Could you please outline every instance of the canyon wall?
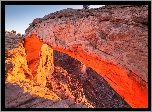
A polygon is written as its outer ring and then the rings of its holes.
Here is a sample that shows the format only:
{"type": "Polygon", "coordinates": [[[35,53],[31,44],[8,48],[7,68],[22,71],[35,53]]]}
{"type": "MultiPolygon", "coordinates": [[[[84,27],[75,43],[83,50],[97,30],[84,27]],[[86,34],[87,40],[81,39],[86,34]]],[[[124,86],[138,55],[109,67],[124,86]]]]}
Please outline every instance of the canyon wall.
{"type": "Polygon", "coordinates": [[[80,61],[86,65],[90,67],[103,77],[111,86],[131,107],[136,108],[148,107],[148,6],[141,5],[139,6],[134,5],[134,6],[129,5],[125,6],[124,5],[116,6],[110,5],[99,8],[93,9],[66,9],[52,13],[41,18],[34,19],[33,21],[27,29],[25,34],[24,45],[27,56],[28,65],[33,75],[38,68],[40,61],[39,56],[39,52],[43,44],[47,44],[51,48],[67,54],[72,57],[80,61]]]}

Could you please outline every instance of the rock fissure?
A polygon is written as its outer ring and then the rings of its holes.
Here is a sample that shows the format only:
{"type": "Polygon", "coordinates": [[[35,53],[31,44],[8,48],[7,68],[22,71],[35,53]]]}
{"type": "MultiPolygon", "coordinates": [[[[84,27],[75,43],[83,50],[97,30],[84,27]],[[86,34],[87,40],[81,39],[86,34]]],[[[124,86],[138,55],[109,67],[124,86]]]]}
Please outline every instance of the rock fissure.
{"type": "Polygon", "coordinates": [[[107,78],[112,82],[117,85],[116,83],[105,75],[106,79],[107,78]]]}
{"type": "Polygon", "coordinates": [[[130,74],[129,72],[128,77],[133,77],[134,74],[136,78],[137,77],[141,79],[139,80],[142,80],[143,83],[146,83],[142,85],[144,86],[145,88],[147,84],[148,86],[148,81],[146,81],[143,79],[141,78],[143,77],[140,77],[136,74],[130,70],[130,74]],[[132,76],[132,74],[133,74],[133,75],[132,76]]]}
{"type": "Polygon", "coordinates": [[[22,102],[19,104],[13,107],[9,107],[12,108],[17,108],[23,105],[25,105],[32,101],[36,99],[36,97],[32,97],[34,98],[29,99],[24,102],[22,102]]]}

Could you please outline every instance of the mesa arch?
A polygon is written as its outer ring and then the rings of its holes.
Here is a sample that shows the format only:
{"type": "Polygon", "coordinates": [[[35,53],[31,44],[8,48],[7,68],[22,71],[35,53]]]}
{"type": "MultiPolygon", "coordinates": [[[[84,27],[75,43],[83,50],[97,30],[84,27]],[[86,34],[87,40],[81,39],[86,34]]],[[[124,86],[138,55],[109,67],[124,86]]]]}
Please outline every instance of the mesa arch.
{"type": "Polygon", "coordinates": [[[35,19],[30,26],[26,31],[24,42],[24,46],[26,51],[28,64],[29,68],[35,73],[38,68],[34,65],[39,65],[39,52],[43,44],[47,44],[51,48],[67,54],[75,58],[90,67],[103,77],[111,86],[131,107],[136,108],[148,108],[148,26],[147,28],[148,20],[148,6],[128,6],[106,6],[101,8],[95,9],[74,9],[67,9],[60,11],[47,15],[42,18],[35,19]]]}

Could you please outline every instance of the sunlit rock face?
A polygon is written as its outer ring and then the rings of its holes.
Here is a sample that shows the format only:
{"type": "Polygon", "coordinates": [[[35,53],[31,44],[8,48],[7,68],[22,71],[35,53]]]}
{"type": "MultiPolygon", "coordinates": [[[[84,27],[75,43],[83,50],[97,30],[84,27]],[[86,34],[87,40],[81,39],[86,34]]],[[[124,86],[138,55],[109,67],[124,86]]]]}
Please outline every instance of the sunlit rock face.
{"type": "MultiPolygon", "coordinates": [[[[40,63],[38,67],[38,71],[36,76],[38,76],[37,80],[35,81],[31,71],[31,69],[29,69],[28,62],[26,58],[27,57],[25,51],[25,49],[23,45],[23,39],[18,37],[14,35],[10,36],[5,36],[5,40],[6,49],[7,49],[5,53],[5,94],[5,107],[8,108],[15,108],[22,105],[23,104],[24,105],[28,100],[28,104],[30,104],[33,99],[34,98],[35,100],[35,97],[42,97],[46,99],[53,100],[59,100],[60,98],[51,90],[45,87],[46,81],[46,75],[45,70],[47,73],[49,69],[50,74],[54,64],[51,66],[50,66],[53,60],[50,61],[51,55],[49,55],[48,60],[46,63],[45,62],[44,58],[46,58],[46,54],[48,53],[50,54],[52,50],[45,45],[46,44],[42,45],[39,53],[42,55],[43,53],[43,57],[40,57],[40,63]],[[47,65],[45,67],[42,67],[43,62],[47,65]],[[15,85],[17,85],[21,88],[16,88],[15,85]],[[9,41],[6,41],[10,39],[13,42],[9,41]],[[48,63],[50,63],[48,68],[47,66],[48,63]],[[37,83],[34,82],[38,81],[37,82],[37,83]],[[20,91],[22,90],[23,92],[20,91]],[[27,94],[22,94],[25,93],[27,94]],[[42,75],[43,73],[43,77],[42,75]],[[13,89],[13,93],[12,91],[13,89]]],[[[30,107],[32,105],[28,106],[30,107]]]]}
{"type": "Polygon", "coordinates": [[[86,104],[89,108],[89,104],[90,104],[95,108],[132,108],[124,101],[125,100],[118,95],[102,77],[89,67],[84,64],[83,64],[76,59],[73,58],[69,56],[68,55],[54,50],[54,60],[55,70],[53,74],[48,76],[47,87],[52,88],[53,88],[54,92],[63,99],[69,98],[67,99],[72,100],[78,103],[86,104]]]}
{"type": "MultiPolygon", "coordinates": [[[[69,55],[75,58],[84,64],[90,67],[103,77],[120,96],[132,107],[148,107],[148,26],[147,28],[148,20],[148,6],[144,6],[142,5],[138,6],[134,5],[134,6],[129,5],[125,6],[105,6],[100,8],[94,9],[68,9],[56,12],[52,14],[47,15],[42,18],[36,19],[34,20],[29,28],[27,28],[25,36],[25,48],[27,56],[27,61],[38,58],[38,53],[41,47],[44,43],[48,45],[52,49],[60,51],[69,55]],[[32,42],[31,47],[28,47],[30,42],[32,42]]],[[[34,72],[37,68],[28,67],[34,72]]],[[[40,63],[35,61],[34,63],[36,64],[40,63]]]]}
{"type": "Polygon", "coordinates": [[[39,58],[40,62],[37,70],[37,76],[36,74],[37,78],[37,83],[40,84],[45,87],[46,83],[46,77],[48,76],[46,76],[48,73],[51,74],[54,72],[54,63],[53,50],[50,48],[45,44],[43,44],[41,48],[40,56],[40,60],[39,58]]]}
{"type": "MultiPolygon", "coordinates": [[[[54,59],[53,50],[50,48],[45,44],[42,45],[39,52],[38,51],[39,56],[37,60],[32,62],[27,61],[27,57],[25,51],[25,49],[22,43],[23,43],[23,41],[21,37],[15,44],[13,41],[17,38],[14,34],[10,36],[6,36],[5,39],[7,40],[12,39],[12,42],[6,41],[5,43],[7,51],[5,53],[6,57],[5,58],[5,105],[6,108],[89,108],[87,107],[92,108],[93,106],[87,102],[83,93],[83,91],[79,91],[82,89],[80,85],[77,80],[77,84],[79,84],[77,88],[81,89],[77,89],[73,92],[76,94],[72,95],[74,93],[69,89],[68,89],[66,85],[71,83],[63,83],[60,85],[61,82],[65,82],[62,76],[62,74],[68,74],[64,72],[63,73],[63,69],[61,70],[57,68],[56,66],[54,71],[54,59]],[[33,72],[31,71],[34,67],[34,65],[38,65],[37,70],[35,66],[36,74],[33,75],[33,72]],[[55,78],[53,77],[56,73],[60,79],[61,78],[60,80],[56,80],[56,76],[55,78]],[[65,88],[60,88],[60,86],[62,86],[65,88]],[[50,85],[52,86],[48,86],[48,84],[50,85]],[[80,95],[78,94],[81,93],[80,95]]],[[[71,88],[76,87],[71,82],[72,85],[69,87],[71,88]]],[[[29,47],[33,44],[29,42],[29,47]]]]}

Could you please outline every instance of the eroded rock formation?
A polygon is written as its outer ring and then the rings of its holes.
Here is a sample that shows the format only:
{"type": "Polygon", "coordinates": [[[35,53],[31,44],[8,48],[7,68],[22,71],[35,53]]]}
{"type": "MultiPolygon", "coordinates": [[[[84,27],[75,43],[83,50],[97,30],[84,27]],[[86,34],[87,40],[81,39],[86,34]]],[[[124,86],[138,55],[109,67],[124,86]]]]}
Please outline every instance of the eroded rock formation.
{"type": "MultiPolygon", "coordinates": [[[[90,67],[102,76],[113,88],[118,94],[122,97],[133,107],[148,107],[148,26],[147,28],[148,20],[148,6],[143,5],[139,6],[130,6],[132,5],[124,6],[114,6],[105,6],[100,8],[92,9],[67,9],[60,11],[47,15],[42,18],[36,19],[32,22],[31,26],[26,30],[25,39],[25,47],[27,55],[27,60],[29,63],[32,59],[36,59],[43,43],[45,43],[53,49],[60,51],[69,55],[77,59],[83,63],[90,67]],[[27,46],[30,42],[32,45],[29,50],[27,46]]],[[[33,65],[37,63],[36,61],[33,61],[33,65]]],[[[35,71],[35,69],[32,70],[35,71]]]]}
{"type": "Polygon", "coordinates": [[[55,70],[53,74],[51,75],[49,75],[47,83],[49,88],[50,87],[53,88],[54,92],[63,99],[69,98],[67,99],[72,100],[78,103],[85,104],[87,105],[88,103],[92,105],[95,108],[131,108],[124,100],[121,96],[118,95],[102,77],[89,67],[88,67],[84,64],[83,64],[76,59],[75,59],[68,55],[54,50],[54,58],[55,70]]]}
{"type": "MultiPolygon", "coordinates": [[[[7,83],[5,86],[5,108],[87,108],[87,106],[85,105],[80,104],[76,104],[76,103],[67,99],[65,100],[57,100],[53,99],[55,100],[46,99],[43,97],[41,97],[34,95],[29,94],[29,92],[26,92],[20,87],[21,86],[15,83],[7,83]]],[[[47,92],[48,96],[52,96],[53,98],[53,93],[52,95],[51,91],[49,91],[47,92]]],[[[43,92],[45,92],[44,90],[43,92]]]]}
{"type": "Polygon", "coordinates": [[[16,35],[13,33],[5,30],[5,51],[6,53],[9,49],[10,50],[14,48],[18,48],[19,46],[18,42],[22,42],[21,41],[23,38],[20,36],[16,35]]]}
{"type": "MultiPolygon", "coordinates": [[[[37,70],[37,75],[35,76],[31,76],[32,72],[29,68],[27,63],[25,49],[23,46],[22,38],[17,38],[19,37],[11,33],[9,35],[5,35],[5,49],[6,47],[5,58],[5,108],[89,108],[84,104],[76,104],[74,101],[64,98],[64,100],[59,97],[56,93],[52,91],[52,89],[45,87],[46,81],[46,74],[50,73],[51,75],[54,70],[54,63],[53,50],[50,48],[45,44],[42,45],[39,54],[39,61],[40,63],[37,70]]],[[[34,66],[31,67],[34,68],[34,66]]]]}

